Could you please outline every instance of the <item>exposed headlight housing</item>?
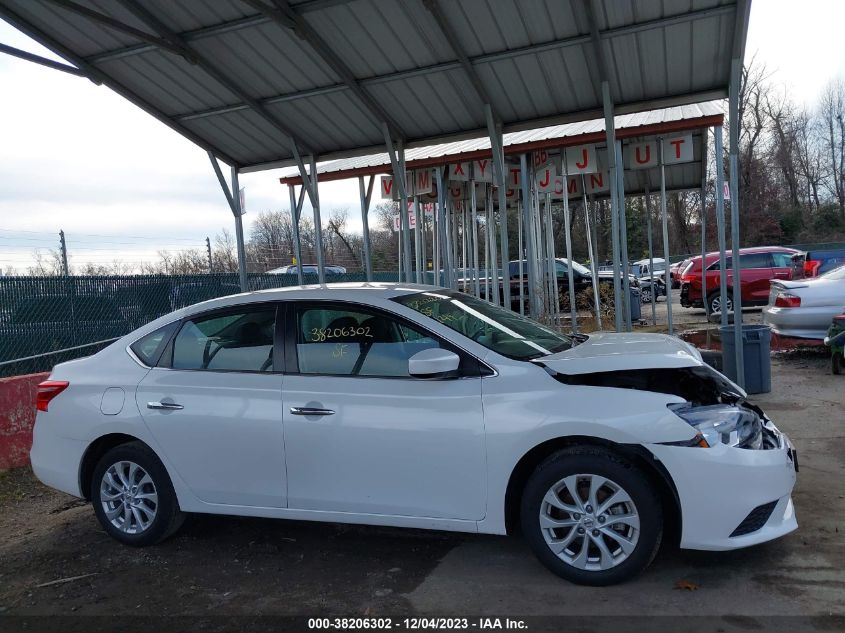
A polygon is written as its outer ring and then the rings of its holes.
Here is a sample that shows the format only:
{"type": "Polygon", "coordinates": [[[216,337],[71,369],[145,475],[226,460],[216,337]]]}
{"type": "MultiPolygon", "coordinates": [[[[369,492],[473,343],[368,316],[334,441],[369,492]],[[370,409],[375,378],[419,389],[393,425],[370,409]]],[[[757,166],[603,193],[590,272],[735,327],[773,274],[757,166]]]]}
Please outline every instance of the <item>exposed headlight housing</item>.
{"type": "Polygon", "coordinates": [[[688,403],[667,405],[672,411],[698,431],[706,442],[709,448],[721,444],[739,448],[758,450],[763,447],[763,423],[759,416],[750,410],[735,406],[721,404],[705,406],[694,406],[688,403]]]}

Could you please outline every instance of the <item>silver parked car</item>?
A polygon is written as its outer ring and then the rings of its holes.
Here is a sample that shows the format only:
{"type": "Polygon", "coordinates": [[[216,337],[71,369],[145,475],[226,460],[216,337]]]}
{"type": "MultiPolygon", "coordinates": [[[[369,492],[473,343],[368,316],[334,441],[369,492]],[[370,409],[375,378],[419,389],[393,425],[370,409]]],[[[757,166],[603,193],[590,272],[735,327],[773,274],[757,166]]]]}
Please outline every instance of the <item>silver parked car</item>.
{"type": "Polygon", "coordinates": [[[764,321],[776,333],[785,336],[823,340],[833,317],[845,311],[845,266],[841,266],[818,277],[794,281],[782,280],[772,280],[769,302],[763,312],[764,321]]]}

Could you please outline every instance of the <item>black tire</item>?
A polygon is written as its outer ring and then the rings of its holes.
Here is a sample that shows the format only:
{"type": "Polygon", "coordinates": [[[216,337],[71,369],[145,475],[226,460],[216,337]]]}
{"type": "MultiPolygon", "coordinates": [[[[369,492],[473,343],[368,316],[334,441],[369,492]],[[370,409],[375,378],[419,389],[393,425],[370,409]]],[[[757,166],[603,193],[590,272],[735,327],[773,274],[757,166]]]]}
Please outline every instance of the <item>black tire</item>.
{"type": "MultiPolygon", "coordinates": [[[[605,448],[584,446],[566,448],[552,455],[538,466],[527,482],[521,501],[521,524],[523,533],[535,554],[544,565],[557,575],[577,584],[596,586],[604,586],[623,582],[642,572],[652,561],[660,546],[663,529],[663,514],[660,499],[646,475],[628,460],[605,448]],[[570,475],[597,475],[610,480],[623,488],[633,502],[639,517],[638,539],[632,552],[624,560],[605,570],[580,569],[565,561],[552,551],[540,526],[540,514],[546,495],[554,485],[570,475]]],[[[609,548],[614,542],[600,536],[609,548]]]]}
{"type": "Polygon", "coordinates": [[[831,370],[833,374],[838,375],[845,373],[845,358],[841,353],[837,352],[833,352],[831,359],[831,370]]]}
{"type": "Polygon", "coordinates": [[[94,470],[91,484],[90,497],[98,520],[109,535],[123,544],[140,547],[159,543],[175,533],[184,522],[185,514],[180,511],[172,483],[162,463],[152,450],[144,443],[137,441],[120,445],[108,451],[99,461],[94,470]],[[120,462],[131,462],[141,467],[150,477],[155,488],[158,502],[154,504],[155,516],[146,528],[136,533],[130,533],[115,526],[107,516],[101,492],[101,484],[106,473],[110,467],[120,462]]]}
{"type": "MultiPolygon", "coordinates": [[[[707,299],[708,314],[718,313],[721,311],[716,307],[714,307],[714,301],[722,302],[719,290],[708,294],[707,299]]],[[[733,311],[733,305],[732,289],[728,287],[728,294],[727,298],[728,312],[733,311]]]]}

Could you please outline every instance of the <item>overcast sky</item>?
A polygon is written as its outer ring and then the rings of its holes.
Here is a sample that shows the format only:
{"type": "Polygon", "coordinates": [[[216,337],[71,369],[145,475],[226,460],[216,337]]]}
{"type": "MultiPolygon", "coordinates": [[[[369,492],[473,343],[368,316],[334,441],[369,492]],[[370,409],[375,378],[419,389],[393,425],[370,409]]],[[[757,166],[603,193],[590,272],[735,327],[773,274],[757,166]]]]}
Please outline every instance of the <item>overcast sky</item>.
{"type": "MultiPolygon", "coordinates": [[[[36,247],[56,247],[59,229],[65,230],[72,263],[150,260],[157,248],[180,249],[203,246],[206,235],[212,238],[224,227],[232,229],[232,219],[205,152],[109,90],[79,78],[0,54],[0,85],[4,86],[0,107],[0,270],[10,265],[25,269],[36,247]]],[[[845,2],[834,0],[807,0],[799,4],[782,0],[756,0],[752,4],[747,53],[765,63],[773,79],[787,86],[794,99],[812,106],[826,83],[834,76],[845,76],[845,47],[841,36],[845,18],[845,2]]],[[[288,208],[287,189],[279,185],[277,170],[240,176],[247,195],[246,229],[261,210],[288,208]]],[[[352,208],[349,227],[361,229],[357,214],[357,181],[320,185],[320,197],[326,216],[332,208],[352,208]]],[[[0,19],[0,42],[50,57],[54,56],[0,19]]]]}

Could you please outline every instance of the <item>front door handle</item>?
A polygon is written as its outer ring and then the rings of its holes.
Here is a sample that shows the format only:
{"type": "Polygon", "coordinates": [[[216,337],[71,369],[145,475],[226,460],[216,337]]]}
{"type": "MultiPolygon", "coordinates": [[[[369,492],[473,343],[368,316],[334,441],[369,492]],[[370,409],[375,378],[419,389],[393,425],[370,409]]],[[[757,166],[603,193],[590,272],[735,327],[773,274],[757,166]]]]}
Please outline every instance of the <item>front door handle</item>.
{"type": "Polygon", "coordinates": [[[169,402],[147,402],[147,409],[162,410],[181,410],[184,408],[183,405],[178,404],[169,402]]]}
{"type": "Polygon", "coordinates": [[[294,415],[315,416],[333,415],[335,411],[329,409],[308,407],[290,407],[290,413],[294,415]]]}

